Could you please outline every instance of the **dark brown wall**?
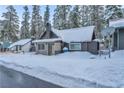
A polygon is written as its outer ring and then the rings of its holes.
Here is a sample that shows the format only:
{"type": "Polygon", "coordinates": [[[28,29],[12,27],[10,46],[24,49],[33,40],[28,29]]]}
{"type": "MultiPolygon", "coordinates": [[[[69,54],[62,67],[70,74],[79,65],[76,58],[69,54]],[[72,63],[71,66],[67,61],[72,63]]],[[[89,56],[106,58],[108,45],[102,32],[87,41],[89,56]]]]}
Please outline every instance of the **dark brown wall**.
{"type": "Polygon", "coordinates": [[[87,42],[83,42],[82,41],[81,46],[82,51],[87,51],[88,50],[88,46],[87,42]]]}
{"type": "Polygon", "coordinates": [[[88,51],[94,54],[98,54],[99,47],[99,43],[94,41],[90,42],[88,42],[88,51]]]}

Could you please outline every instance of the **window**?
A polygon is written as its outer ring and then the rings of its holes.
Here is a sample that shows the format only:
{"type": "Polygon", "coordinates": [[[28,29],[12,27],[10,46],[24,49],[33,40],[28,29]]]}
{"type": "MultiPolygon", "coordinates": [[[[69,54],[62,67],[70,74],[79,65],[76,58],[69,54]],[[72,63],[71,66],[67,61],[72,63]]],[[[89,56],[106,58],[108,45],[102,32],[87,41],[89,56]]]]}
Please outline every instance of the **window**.
{"type": "Polygon", "coordinates": [[[44,50],[45,49],[45,45],[43,44],[38,44],[38,50],[44,50]]]}
{"type": "Polygon", "coordinates": [[[21,48],[23,47],[19,46],[19,50],[23,49],[21,48]]]}
{"type": "Polygon", "coordinates": [[[72,50],[81,50],[81,43],[70,43],[69,45],[69,49],[72,50]]]}

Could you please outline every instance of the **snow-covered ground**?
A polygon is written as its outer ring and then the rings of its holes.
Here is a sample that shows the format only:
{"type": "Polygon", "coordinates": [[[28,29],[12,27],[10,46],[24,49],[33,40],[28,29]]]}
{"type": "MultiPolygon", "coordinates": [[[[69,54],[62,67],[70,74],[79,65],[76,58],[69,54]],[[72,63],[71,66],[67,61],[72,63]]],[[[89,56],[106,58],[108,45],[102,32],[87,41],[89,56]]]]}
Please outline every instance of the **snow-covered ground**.
{"type": "Polygon", "coordinates": [[[69,52],[57,55],[51,56],[47,56],[39,54],[40,55],[35,55],[34,53],[16,54],[9,53],[5,54],[0,54],[0,65],[3,65],[10,68],[17,70],[36,77],[50,82],[56,84],[60,85],[64,87],[124,87],[124,51],[115,51],[117,52],[113,52],[110,60],[107,55],[106,60],[104,55],[100,57],[97,55],[93,55],[87,52],[69,52]]]}

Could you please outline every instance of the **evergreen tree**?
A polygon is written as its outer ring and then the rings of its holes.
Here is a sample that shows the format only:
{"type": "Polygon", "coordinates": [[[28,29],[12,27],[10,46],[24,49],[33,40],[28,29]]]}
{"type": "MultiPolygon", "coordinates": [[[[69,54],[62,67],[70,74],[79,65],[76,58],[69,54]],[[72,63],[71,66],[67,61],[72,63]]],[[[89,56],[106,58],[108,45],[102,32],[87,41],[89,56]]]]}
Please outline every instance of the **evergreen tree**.
{"type": "Polygon", "coordinates": [[[80,27],[80,22],[81,18],[80,17],[79,6],[77,4],[76,7],[75,5],[73,9],[70,13],[70,18],[69,16],[70,20],[70,27],[73,28],[80,27]]]}
{"type": "Polygon", "coordinates": [[[87,26],[91,25],[91,9],[89,5],[82,5],[81,7],[80,5],[80,10],[78,11],[80,11],[81,25],[82,26],[87,26]]]}
{"type": "Polygon", "coordinates": [[[43,33],[45,30],[44,21],[43,23],[42,16],[40,14],[38,22],[38,27],[37,38],[41,38],[40,37],[43,33]]]}
{"type": "Polygon", "coordinates": [[[53,26],[54,28],[59,29],[59,14],[58,16],[59,10],[59,5],[57,5],[55,11],[54,9],[53,21],[53,26]]]}
{"type": "Polygon", "coordinates": [[[5,40],[6,40],[14,42],[15,41],[18,39],[19,25],[19,18],[16,11],[12,5],[8,6],[7,6],[6,10],[7,8],[7,12],[2,14],[3,19],[4,17],[3,24],[3,29],[5,37],[4,36],[5,40]]]}
{"type": "Polygon", "coordinates": [[[49,22],[50,13],[49,9],[50,11],[49,6],[48,4],[46,7],[46,11],[44,13],[44,24],[45,26],[47,22],[49,22]]]}
{"type": "Polygon", "coordinates": [[[30,28],[29,25],[30,27],[29,20],[30,20],[29,11],[27,6],[24,6],[24,12],[22,16],[23,20],[21,23],[22,24],[21,28],[21,32],[20,35],[21,39],[29,38],[30,36],[30,31],[29,33],[30,28]]]}
{"type": "Polygon", "coordinates": [[[53,24],[56,29],[65,29],[69,28],[68,25],[69,27],[68,22],[68,17],[71,6],[69,5],[57,5],[57,6],[54,12],[56,13],[54,13],[53,24]]]}
{"type": "Polygon", "coordinates": [[[31,36],[32,36],[38,39],[39,37],[40,39],[39,34],[40,33],[44,32],[43,31],[43,28],[40,27],[44,27],[40,25],[43,25],[43,21],[40,20],[42,20],[42,16],[40,14],[40,6],[36,5],[33,5],[33,9],[31,23],[31,36]]]}
{"type": "Polygon", "coordinates": [[[97,26],[96,27],[96,37],[98,38],[102,37],[101,36],[100,32],[103,27],[103,25],[102,25],[104,21],[103,19],[104,13],[104,6],[100,5],[92,5],[90,6],[91,10],[90,8],[91,12],[91,23],[90,21],[91,25],[97,26]]]}
{"type": "Polygon", "coordinates": [[[4,41],[4,36],[5,38],[3,28],[3,23],[1,19],[0,22],[0,41],[4,41]]]}
{"type": "Polygon", "coordinates": [[[105,16],[104,17],[107,22],[108,26],[109,24],[109,20],[114,19],[122,18],[123,16],[123,12],[121,8],[121,5],[106,5],[105,8],[105,16]]]}

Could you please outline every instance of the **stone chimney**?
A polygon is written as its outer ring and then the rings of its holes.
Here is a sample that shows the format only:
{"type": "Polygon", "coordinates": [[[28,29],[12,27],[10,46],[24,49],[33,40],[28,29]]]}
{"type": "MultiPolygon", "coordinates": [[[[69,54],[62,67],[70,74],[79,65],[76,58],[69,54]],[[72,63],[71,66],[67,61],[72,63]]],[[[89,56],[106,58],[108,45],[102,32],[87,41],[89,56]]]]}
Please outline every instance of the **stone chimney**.
{"type": "Polygon", "coordinates": [[[50,33],[51,35],[51,24],[48,22],[46,25],[46,31],[48,40],[51,36],[50,33]]]}

